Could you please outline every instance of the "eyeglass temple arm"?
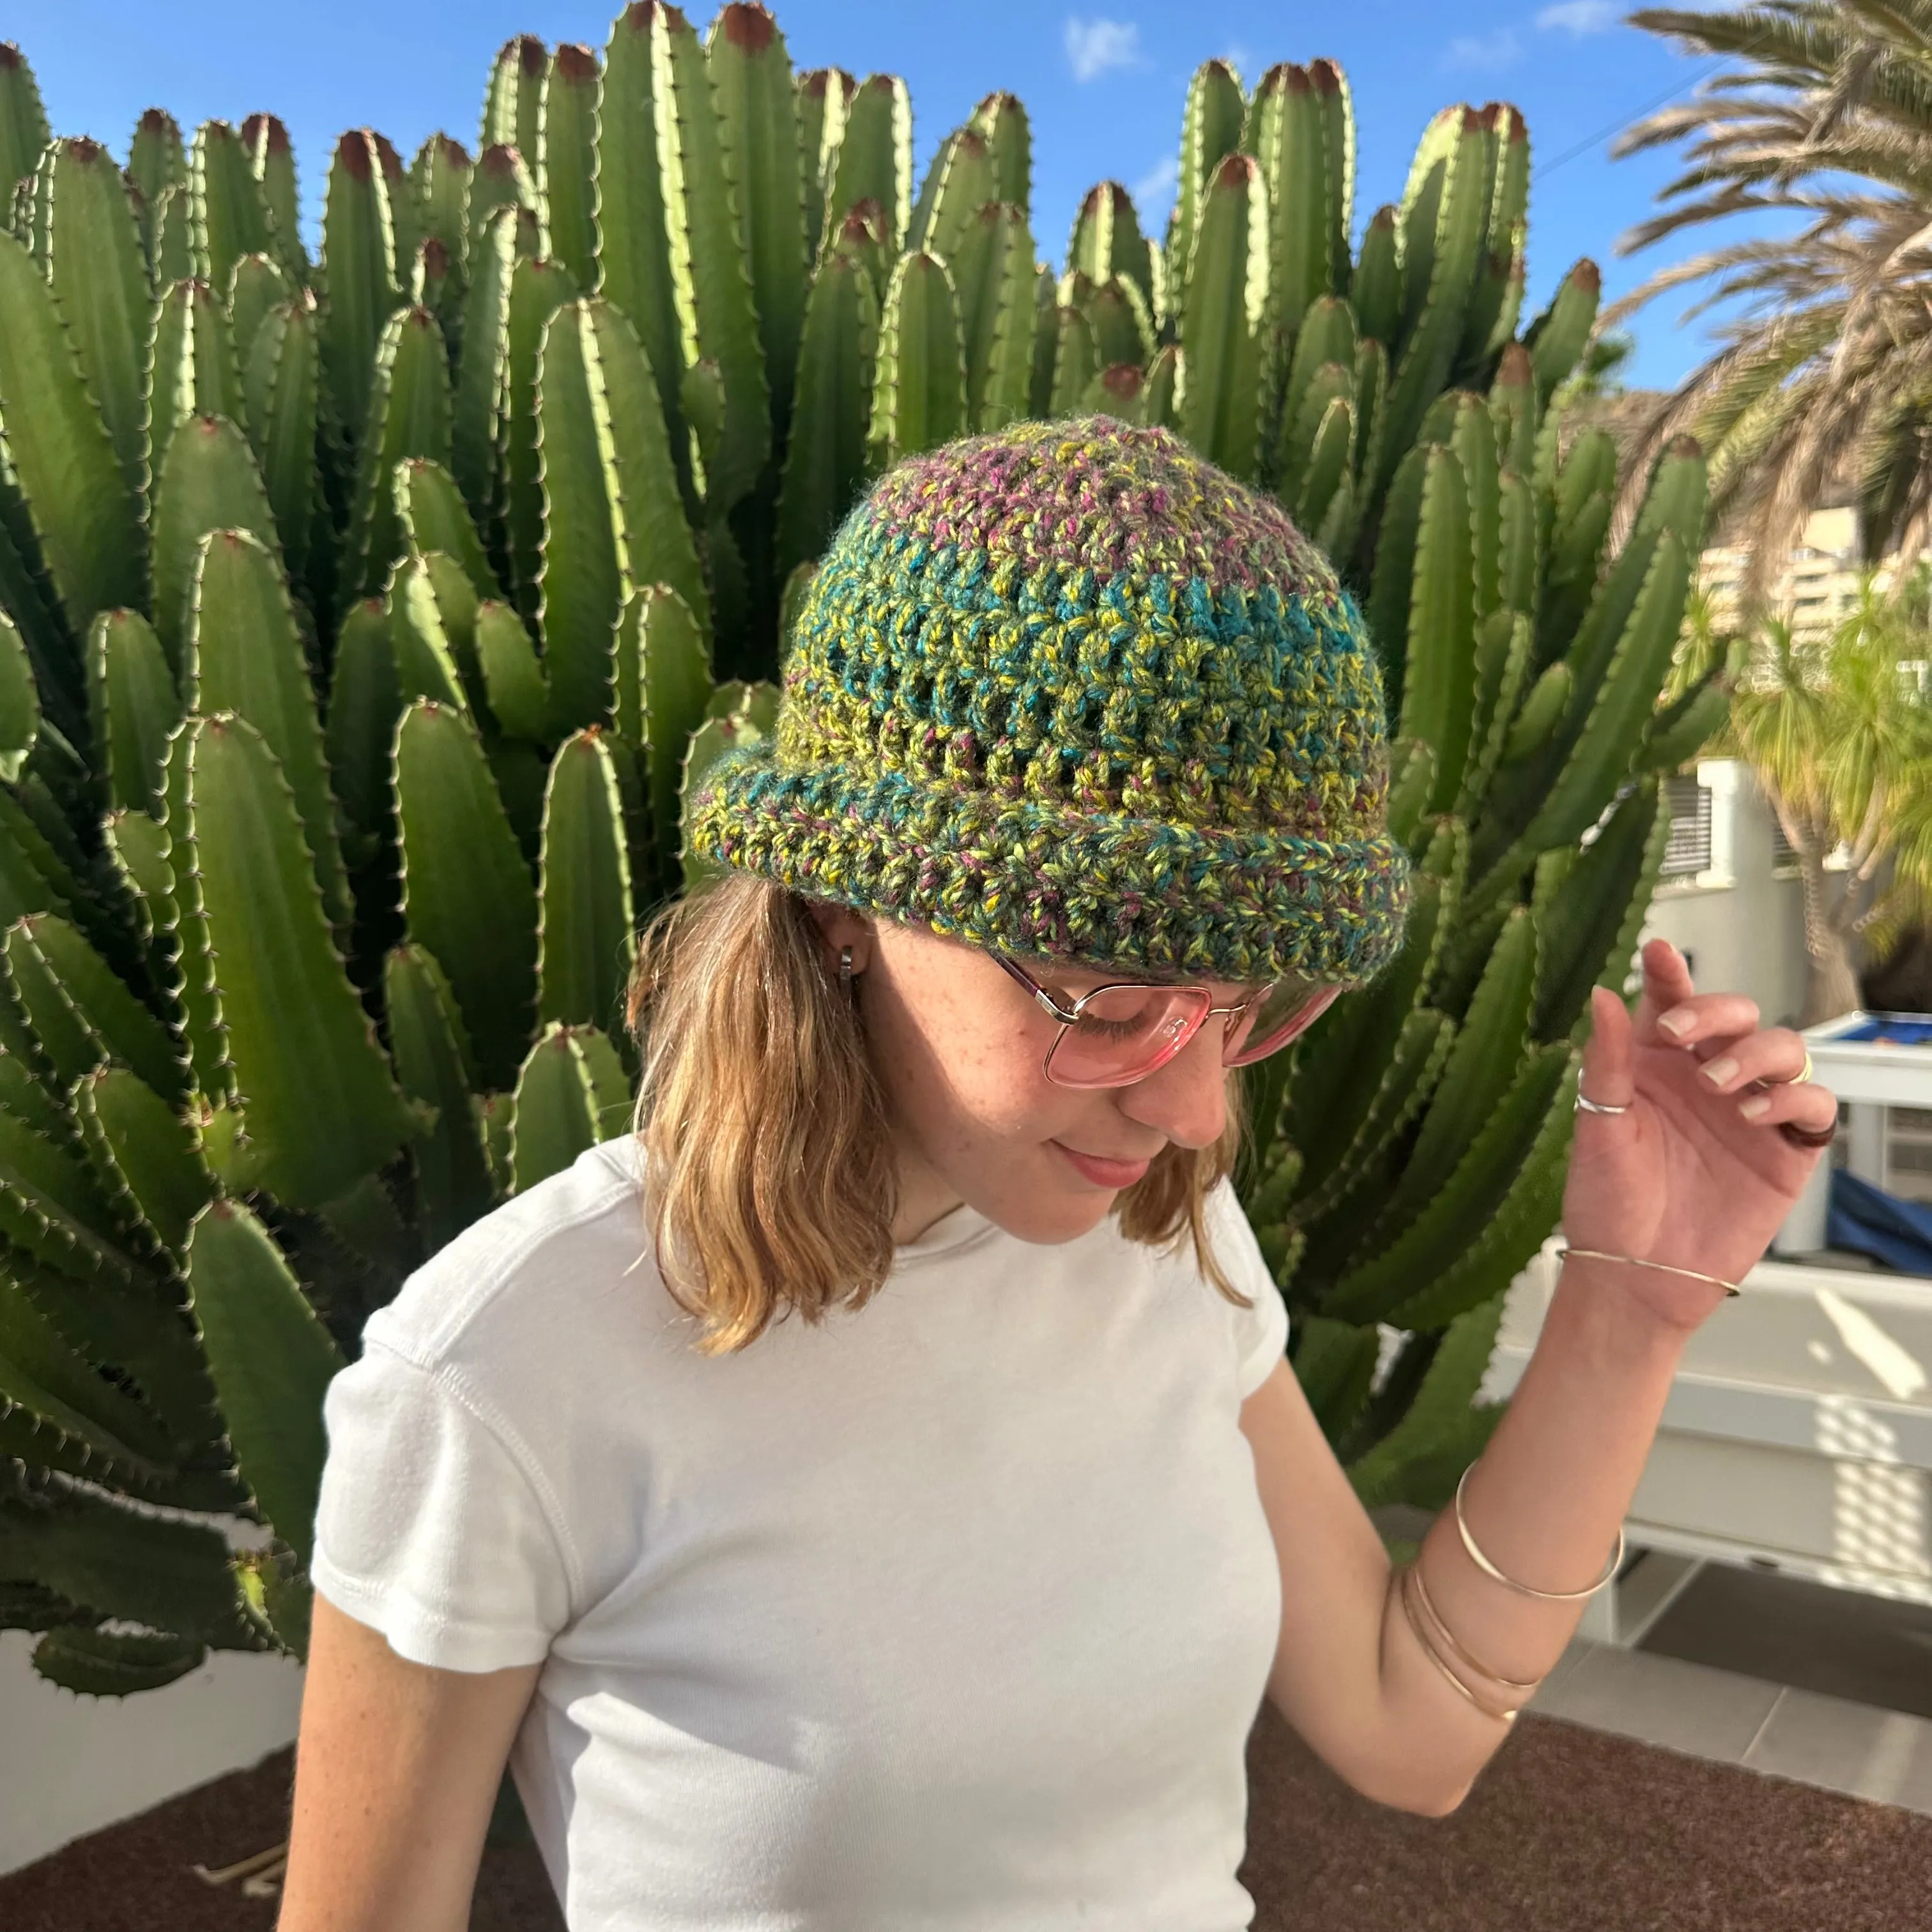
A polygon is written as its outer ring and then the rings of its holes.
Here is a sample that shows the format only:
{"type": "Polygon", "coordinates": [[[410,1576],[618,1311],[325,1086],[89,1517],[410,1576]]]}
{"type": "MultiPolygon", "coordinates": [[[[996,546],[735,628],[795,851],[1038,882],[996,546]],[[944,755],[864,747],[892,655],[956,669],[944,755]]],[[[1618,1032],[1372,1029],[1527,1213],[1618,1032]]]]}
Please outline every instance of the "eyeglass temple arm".
{"type": "Polygon", "coordinates": [[[1078,1012],[1063,1007],[1048,990],[1038,985],[1024,970],[1003,954],[994,953],[996,962],[1050,1015],[1064,1023],[1072,1024],[1078,1018],[1078,1012]]]}

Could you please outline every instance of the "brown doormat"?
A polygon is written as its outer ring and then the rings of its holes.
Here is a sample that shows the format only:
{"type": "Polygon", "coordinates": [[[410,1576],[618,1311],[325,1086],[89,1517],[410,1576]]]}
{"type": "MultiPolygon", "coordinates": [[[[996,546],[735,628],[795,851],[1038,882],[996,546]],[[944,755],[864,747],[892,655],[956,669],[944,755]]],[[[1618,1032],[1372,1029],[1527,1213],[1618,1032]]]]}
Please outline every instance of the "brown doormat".
{"type": "Polygon", "coordinates": [[[1932,1925],[1932,1817],[1681,1754],[1534,1714],[1522,1718],[1456,1813],[1437,1820],[1389,1810],[1367,1802],[1330,1772],[1269,1707],[1250,1738],[1250,1850],[1240,1875],[1258,1904],[1253,1932],[1926,1932],[1932,1925]]]}
{"type": "MultiPolygon", "coordinates": [[[[1932,1924],[1932,1819],[1531,1716],[1523,1719],[1457,1813],[1437,1820],[1392,1811],[1364,1800],[1326,1770],[1270,1708],[1250,1740],[1250,1844],[1241,1876],[1258,1904],[1252,1932],[1925,1932],[1932,1924]]],[[[0,1925],[8,1932],[272,1932],[277,1902],[206,1885],[191,1868],[222,1868],[274,1844],[284,1835],[291,1759],[286,1751],[76,1843],[0,1880],[0,1925]]],[[[561,1922],[536,1853],[526,1845],[490,1850],[480,1880],[471,1932],[560,1932],[561,1922]]]]}

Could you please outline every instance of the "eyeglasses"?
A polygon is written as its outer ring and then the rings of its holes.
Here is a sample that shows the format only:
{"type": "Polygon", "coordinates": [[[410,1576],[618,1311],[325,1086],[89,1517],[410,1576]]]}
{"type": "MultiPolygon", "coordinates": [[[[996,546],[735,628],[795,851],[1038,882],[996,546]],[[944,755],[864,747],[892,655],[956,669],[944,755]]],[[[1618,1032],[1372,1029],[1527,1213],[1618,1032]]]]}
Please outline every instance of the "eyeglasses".
{"type": "Polygon", "coordinates": [[[1102,1088],[1132,1083],[1154,1072],[1176,1057],[1211,1016],[1224,1016],[1223,1064],[1233,1068],[1258,1061],[1288,1045],[1326,1010],[1343,988],[1334,983],[1311,988],[1306,982],[1279,982],[1230,1006],[1216,1006],[1207,988],[1132,982],[1108,982],[1066,1004],[1004,956],[995,953],[998,962],[1059,1024],[1042,1066],[1046,1078],[1057,1084],[1078,1088],[1102,1088]]]}

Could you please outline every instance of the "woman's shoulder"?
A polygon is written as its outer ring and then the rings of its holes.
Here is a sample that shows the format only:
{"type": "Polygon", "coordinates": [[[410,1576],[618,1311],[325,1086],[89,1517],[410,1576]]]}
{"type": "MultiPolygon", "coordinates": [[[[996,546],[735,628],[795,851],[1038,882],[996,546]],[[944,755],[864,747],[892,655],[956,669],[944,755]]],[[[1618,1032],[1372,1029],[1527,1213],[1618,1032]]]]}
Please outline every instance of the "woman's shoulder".
{"type": "Polygon", "coordinates": [[[595,1348],[608,1323],[632,1325],[672,1309],[654,1264],[634,1140],[628,1134],[586,1148],[572,1164],[514,1196],[471,1224],[410,1274],[394,1299],[369,1318],[364,1338],[434,1372],[482,1375],[494,1365],[551,1358],[575,1345],[595,1348]]]}

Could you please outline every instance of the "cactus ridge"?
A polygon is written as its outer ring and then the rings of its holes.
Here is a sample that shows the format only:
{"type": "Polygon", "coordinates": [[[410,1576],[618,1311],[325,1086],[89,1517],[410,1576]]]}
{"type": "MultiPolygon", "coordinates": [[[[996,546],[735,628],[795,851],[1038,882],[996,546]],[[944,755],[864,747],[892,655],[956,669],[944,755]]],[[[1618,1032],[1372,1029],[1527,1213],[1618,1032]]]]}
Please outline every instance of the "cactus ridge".
{"type": "Polygon", "coordinates": [[[545,1025],[519,1071],[509,1136],[512,1191],[520,1192],[570,1164],[582,1150],[615,1132],[620,1124],[614,1117],[628,1111],[628,1089],[621,1064],[608,1039],[596,1028],[551,1022],[545,1025]]]}
{"type": "Polygon", "coordinates": [[[305,1567],[309,1556],[322,1456],[321,1393],[343,1360],[265,1227],[246,1207],[218,1197],[198,1212],[190,1228],[187,1256],[192,1316],[207,1354],[238,1468],[265,1519],[305,1567]]]}
{"type": "Polygon", "coordinates": [[[171,1007],[181,1016],[182,1042],[190,1058],[199,1091],[211,1106],[220,1108],[235,1103],[235,1070],[230,1059],[215,982],[194,837],[190,762],[192,747],[202,722],[190,714],[169,735],[163,818],[168,881],[167,896],[155,902],[156,924],[165,941],[161,963],[171,1007]]]}
{"type": "Polygon", "coordinates": [[[610,740],[593,728],[575,734],[558,750],[546,788],[540,850],[537,932],[538,1019],[606,1028],[616,1018],[636,949],[632,874],[623,830],[626,817],[610,740]]]}
{"type": "Polygon", "coordinates": [[[1564,1177],[1574,1129],[1574,1100],[1581,1060],[1573,1052],[1512,1186],[1474,1240],[1425,1288],[1391,1309],[1387,1318],[1392,1325],[1423,1328],[1452,1321],[1486,1304],[1501,1310],[1502,1297],[1495,1289],[1497,1280],[1512,1281],[1539,1250],[1560,1210],[1564,1177]]]}
{"type": "Polygon", "coordinates": [[[5,418],[4,465],[10,486],[9,508],[65,613],[70,635],[82,633],[98,610],[146,602],[145,549],[136,500],[130,496],[112,442],[86,388],[78,350],[39,267],[14,236],[0,232],[0,412],[5,418]]]}
{"type": "Polygon", "coordinates": [[[1449,1179],[1406,1224],[1394,1226],[1382,1220],[1357,1243],[1339,1281],[1322,1299],[1324,1312],[1349,1320],[1381,1319],[1418,1276],[1420,1256],[1461,1253],[1469,1248],[1508,1196],[1508,1190],[1524,1166],[1544,1124],[1558,1107],[1565,1082],[1571,1078],[1574,1055],[1567,1046],[1534,1048],[1525,1058],[1503,1100],[1458,1161],[1449,1179]]]}
{"type": "Polygon", "coordinates": [[[150,298],[147,275],[128,189],[104,150],[91,141],[70,140],[54,143],[50,187],[47,279],[72,338],[88,389],[110,432],[140,520],[145,521],[148,488],[147,402],[140,350],[150,298]]]}
{"type": "Polygon", "coordinates": [[[179,1280],[177,1258],[147,1215],[119,1162],[91,1100],[93,1083],[98,1073],[110,1070],[106,1063],[74,1084],[71,1106],[81,1136],[81,1150],[94,1181],[136,1259],[166,1280],[179,1280]]]}
{"type": "Polygon", "coordinates": [[[874,399],[870,434],[874,470],[881,469],[908,454],[934,447],[962,432],[964,427],[966,374],[953,281],[945,262],[936,255],[915,250],[902,256],[893,272],[880,323],[874,399]]]}
{"type": "Polygon", "coordinates": [[[0,1234],[32,1256],[57,1270],[133,1288],[142,1278],[138,1265],[104,1228],[113,1221],[78,1156],[69,1145],[10,1115],[0,1119],[0,1234]]]}
{"type": "Polygon", "coordinates": [[[1331,1216],[1346,1220],[1341,1205],[1366,1184],[1378,1192],[1386,1185],[1377,1169],[1396,1140],[1422,1112],[1437,1083],[1457,1036],[1455,1024],[1447,1016],[1420,1005],[1405,1015],[1399,1036],[1358,1126],[1324,1164],[1323,1173],[1294,1201],[1296,1221],[1310,1226],[1331,1216]]]}
{"type": "Polygon", "coordinates": [[[536,895],[473,727],[448,706],[420,699],[405,709],[397,720],[390,760],[399,827],[399,884],[407,929],[447,974],[488,1089],[512,1087],[534,1022],[536,895]]]}
{"type": "Polygon", "coordinates": [[[246,118],[241,129],[242,142],[250,171],[259,186],[272,246],[271,251],[285,272],[298,284],[307,284],[310,268],[300,232],[298,173],[293,147],[284,122],[272,114],[256,113],[246,118]]]}
{"type": "Polygon", "coordinates": [[[297,632],[294,608],[282,572],[266,546],[250,531],[215,530],[200,543],[181,688],[183,704],[190,712],[236,712],[259,730],[290,781],[332,931],[346,935],[352,917],[349,887],[334,836],[337,806],[330,782],[322,735],[297,632]]]}
{"type": "Polygon", "coordinates": [[[204,908],[211,977],[236,1077],[233,1105],[242,1120],[243,1144],[259,1139],[260,1181],[292,1205],[320,1208],[358,1176],[374,1172],[413,1129],[396,1090],[373,1018],[356,998],[331,933],[324,895],[305,851],[298,797],[267,740],[246,718],[226,710],[202,719],[188,743],[186,804],[200,880],[215,881],[222,904],[204,908]],[[270,914],[281,940],[279,958],[264,963],[238,945],[224,990],[216,938],[248,933],[272,882],[283,896],[270,914]]]}
{"type": "MultiPolygon", "coordinates": [[[[213,1196],[217,1183],[200,1154],[188,1119],[169,1095],[151,1086],[134,1069],[112,1062],[97,1067],[72,1090],[72,1108],[82,1130],[84,1147],[100,1185],[139,1234],[146,1250],[143,1256],[170,1283],[182,1286],[187,1224],[194,1209],[213,1196]]],[[[190,1070],[182,1062],[173,1085],[178,1089],[190,1070]]]]}
{"type": "Polygon", "coordinates": [[[601,68],[595,55],[586,46],[560,44],[547,64],[539,87],[535,187],[543,252],[562,260],[586,292],[595,292],[599,266],[598,126],[602,89],[601,68]]]}
{"type": "Polygon", "coordinates": [[[1373,1448],[1348,1464],[1349,1478],[1368,1508],[1399,1498],[1412,1465],[1438,1458],[1457,1464],[1457,1474],[1479,1451],[1503,1412],[1503,1404],[1480,1408],[1474,1404],[1495,1342],[1502,1311],[1499,1300],[1461,1316],[1449,1324],[1402,1419],[1373,1448]]]}

